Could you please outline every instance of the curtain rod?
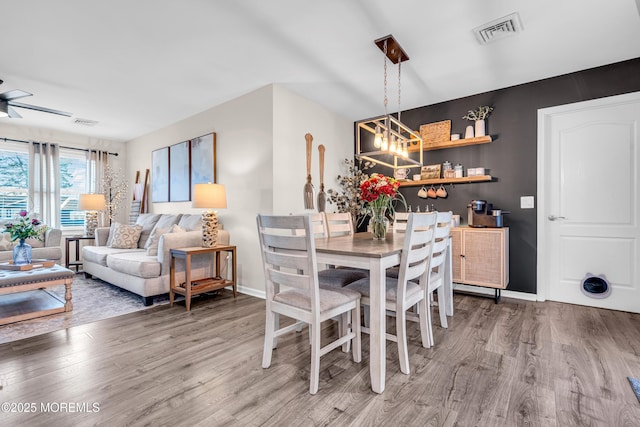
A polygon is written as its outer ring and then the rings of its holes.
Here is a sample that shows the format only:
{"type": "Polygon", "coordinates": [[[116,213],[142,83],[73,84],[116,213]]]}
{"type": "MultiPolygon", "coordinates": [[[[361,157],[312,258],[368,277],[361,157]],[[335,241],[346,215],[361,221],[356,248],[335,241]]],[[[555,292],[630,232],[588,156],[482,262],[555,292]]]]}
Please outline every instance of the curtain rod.
{"type": "MultiPolygon", "coordinates": [[[[29,143],[30,141],[8,138],[0,137],[0,140],[7,142],[11,141],[12,142],[29,143]]],[[[60,146],[60,148],[68,149],[73,150],[89,152],[91,150],[80,148],[74,147],[60,146]]],[[[107,154],[115,156],[116,156],[120,155],[117,153],[107,152],[107,154]]]]}

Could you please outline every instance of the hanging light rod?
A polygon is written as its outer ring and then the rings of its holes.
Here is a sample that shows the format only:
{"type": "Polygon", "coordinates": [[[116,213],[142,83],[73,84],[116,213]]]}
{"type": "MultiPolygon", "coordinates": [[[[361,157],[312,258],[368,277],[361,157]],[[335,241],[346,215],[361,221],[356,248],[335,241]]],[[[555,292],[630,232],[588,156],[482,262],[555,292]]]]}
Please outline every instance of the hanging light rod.
{"type": "Polygon", "coordinates": [[[396,64],[400,62],[406,61],[410,59],[409,57],[392,35],[391,34],[384,37],[378,39],[374,42],[383,53],[385,53],[387,57],[392,63],[396,64]],[[385,50],[385,40],[386,42],[386,53],[385,50]]]}

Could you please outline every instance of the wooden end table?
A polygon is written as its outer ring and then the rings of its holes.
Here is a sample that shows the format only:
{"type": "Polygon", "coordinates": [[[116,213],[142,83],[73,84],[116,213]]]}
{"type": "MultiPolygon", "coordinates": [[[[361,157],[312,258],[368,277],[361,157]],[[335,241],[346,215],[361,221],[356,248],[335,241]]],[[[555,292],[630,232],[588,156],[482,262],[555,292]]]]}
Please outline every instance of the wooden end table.
{"type": "Polygon", "coordinates": [[[211,248],[199,247],[194,247],[171,249],[170,280],[170,306],[173,305],[175,292],[185,296],[186,311],[190,311],[191,301],[192,296],[203,293],[224,288],[230,285],[233,287],[234,299],[237,295],[236,258],[236,247],[228,245],[217,245],[211,248]],[[191,276],[191,257],[195,255],[201,255],[204,254],[215,254],[215,277],[207,278],[192,281],[191,276]],[[222,252],[230,252],[232,255],[232,280],[220,277],[221,263],[220,261],[222,252]],[[175,276],[175,259],[183,259],[185,262],[185,284],[177,284],[175,276]]]}
{"type": "Polygon", "coordinates": [[[83,265],[83,263],[80,259],[80,253],[81,241],[86,240],[95,241],[95,237],[79,236],[70,236],[65,238],[65,267],[68,269],[74,267],[76,272],[79,272],[79,267],[83,265]],[[70,253],[70,243],[75,241],[75,258],[73,261],[69,259],[70,253]]]}

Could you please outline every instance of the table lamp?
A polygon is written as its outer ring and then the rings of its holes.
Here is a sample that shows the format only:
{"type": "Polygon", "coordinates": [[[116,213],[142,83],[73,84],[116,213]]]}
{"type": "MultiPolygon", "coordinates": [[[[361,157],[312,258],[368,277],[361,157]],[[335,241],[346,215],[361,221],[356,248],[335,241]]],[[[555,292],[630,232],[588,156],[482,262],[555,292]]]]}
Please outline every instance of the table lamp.
{"type": "Polygon", "coordinates": [[[192,206],[195,208],[204,208],[208,210],[202,213],[202,219],[203,247],[213,247],[216,245],[218,230],[218,222],[217,213],[211,209],[218,208],[227,208],[225,187],[221,184],[203,183],[194,185],[193,201],[192,206]]]}
{"type": "Polygon", "coordinates": [[[98,227],[98,211],[104,210],[106,206],[105,198],[104,194],[92,194],[80,194],[79,198],[78,207],[79,210],[85,210],[84,236],[89,237],[94,237],[96,228],[98,227]]]}

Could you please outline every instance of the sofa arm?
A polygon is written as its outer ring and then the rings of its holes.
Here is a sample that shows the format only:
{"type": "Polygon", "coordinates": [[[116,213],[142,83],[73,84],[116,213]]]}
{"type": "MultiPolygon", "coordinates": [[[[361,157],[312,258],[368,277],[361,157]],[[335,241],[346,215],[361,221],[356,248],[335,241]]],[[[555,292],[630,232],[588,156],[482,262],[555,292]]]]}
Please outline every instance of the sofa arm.
{"type": "Polygon", "coordinates": [[[48,229],[44,235],[44,247],[61,247],[61,238],[62,234],[60,229],[48,229]]]}
{"type": "Polygon", "coordinates": [[[161,263],[161,275],[169,274],[171,258],[170,251],[172,249],[191,247],[198,247],[202,245],[202,233],[199,229],[195,231],[191,231],[174,233],[167,233],[162,235],[159,239],[157,261],[161,263]]]}
{"type": "Polygon", "coordinates": [[[107,244],[108,236],[109,238],[110,227],[99,227],[95,229],[95,241],[94,245],[97,246],[106,246],[107,244]]]}

